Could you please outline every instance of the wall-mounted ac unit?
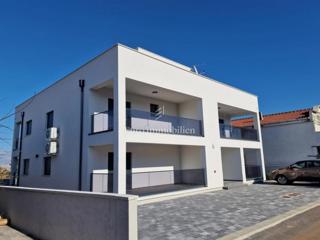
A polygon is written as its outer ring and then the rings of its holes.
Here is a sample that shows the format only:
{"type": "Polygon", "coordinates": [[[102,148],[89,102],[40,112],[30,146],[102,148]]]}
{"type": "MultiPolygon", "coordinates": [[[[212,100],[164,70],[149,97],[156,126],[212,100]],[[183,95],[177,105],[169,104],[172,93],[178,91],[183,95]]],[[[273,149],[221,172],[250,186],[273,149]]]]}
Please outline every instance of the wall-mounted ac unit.
{"type": "Polygon", "coordinates": [[[58,138],[59,131],[58,128],[54,127],[50,128],[48,128],[46,132],[46,138],[49,140],[57,140],[58,138]]]}
{"type": "Polygon", "coordinates": [[[58,143],[56,142],[48,142],[46,145],[46,151],[47,155],[56,155],[58,151],[58,143]]]}

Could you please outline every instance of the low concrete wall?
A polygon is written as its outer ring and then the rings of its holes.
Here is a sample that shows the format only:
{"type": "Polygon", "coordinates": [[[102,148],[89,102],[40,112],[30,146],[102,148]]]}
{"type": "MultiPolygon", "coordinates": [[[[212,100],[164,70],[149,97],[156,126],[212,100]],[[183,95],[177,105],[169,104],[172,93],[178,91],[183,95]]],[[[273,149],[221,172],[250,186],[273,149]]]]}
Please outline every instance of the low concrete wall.
{"type": "Polygon", "coordinates": [[[50,240],[62,239],[70,240],[75,239],[77,240],[122,239],[137,240],[137,197],[130,195],[124,195],[69,191],[42,189],[0,186],[0,212],[5,216],[9,218],[10,225],[35,238],[50,240]]]}

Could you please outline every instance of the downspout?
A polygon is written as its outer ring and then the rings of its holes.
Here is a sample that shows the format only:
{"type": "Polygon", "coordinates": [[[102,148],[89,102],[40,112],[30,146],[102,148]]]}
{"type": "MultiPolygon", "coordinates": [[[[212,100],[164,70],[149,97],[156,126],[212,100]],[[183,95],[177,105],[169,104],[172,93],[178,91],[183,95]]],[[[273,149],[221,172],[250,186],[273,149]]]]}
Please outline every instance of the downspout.
{"type": "Polygon", "coordinates": [[[17,175],[18,173],[16,185],[19,186],[20,184],[20,173],[21,165],[22,149],[23,132],[24,126],[24,118],[25,112],[21,112],[21,125],[20,129],[19,144],[19,151],[18,160],[18,164],[17,175]]]}
{"type": "Polygon", "coordinates": [[[80,132],[79,151],[79,173],[78,186],[78,190],[81,191],[82,189],[82,171],[83,153],[83,124],[84,100],[84,94],[85,80],[81,79],[80,81],[79,79],[80,94],[81,92],[80,101],[80,132]]]}

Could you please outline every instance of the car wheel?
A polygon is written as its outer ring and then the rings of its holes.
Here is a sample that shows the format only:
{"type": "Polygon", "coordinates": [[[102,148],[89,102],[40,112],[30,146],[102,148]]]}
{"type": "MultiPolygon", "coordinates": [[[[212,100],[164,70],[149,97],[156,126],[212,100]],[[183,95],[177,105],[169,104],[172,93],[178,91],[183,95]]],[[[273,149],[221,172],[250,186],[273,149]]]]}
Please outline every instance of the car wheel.
{"type": "Polygon", "coordinates": [[[282,175],[278,175],[280,176],[277,176],[276,180],[279,184],[284,185],[288,184],[289,182],[286,176],[282,175]]]}

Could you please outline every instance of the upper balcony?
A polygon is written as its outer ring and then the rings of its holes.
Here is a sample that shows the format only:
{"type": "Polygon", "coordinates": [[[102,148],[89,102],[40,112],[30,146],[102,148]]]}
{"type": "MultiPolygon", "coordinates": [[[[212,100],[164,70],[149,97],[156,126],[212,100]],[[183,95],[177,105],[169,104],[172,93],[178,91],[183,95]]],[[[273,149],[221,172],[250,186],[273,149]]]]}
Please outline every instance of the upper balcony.
{"type": "MultiPolygon", "coordinates": [[[[127,109],[126,118],[126,126],[128,130],[135,131],[172,134],[186,135],[197,136],[203,136],[202,125],[202,121],[200,120],[190,119],[181,117],[166,115],[165,114],[161,115],[153,113],[135,109],[127,109]]],[[[91,114],[91,122],[92,124],[91,133],[95,133],[111,131],[113,130],[113,112],[107,111],[102,112],[91,114]]]]}
{"type": "Polygon", "coordinates": [[[259,141],[258,126],[257,124],[256,113],[246,110],[218,103],[219,119],[220,137],[226,139],[244,140],[259,141]],[[239,119],[243,119],[243,121],[238,121],[239,119]]]}
{"type": "MultiPolygon", "coordinates": [[[[172,134],[194,136],[203,136],[202,107],[201,99],[175,92],[132,80],[127,80],[126,101],[126,129],[133,132],[135,131],[142,132],[172,134]]],[[[101,111],[95,112],[91,115],[91,133],[97,133],[111,131],[113,130],[113,88],[111,84],[93,90],[91,100],[92,109],[101,111]]]]}

